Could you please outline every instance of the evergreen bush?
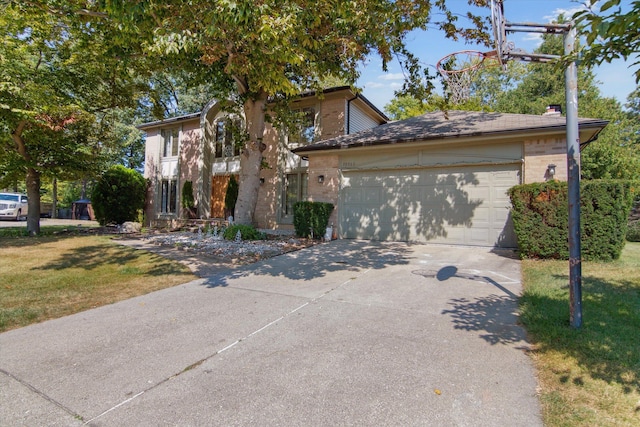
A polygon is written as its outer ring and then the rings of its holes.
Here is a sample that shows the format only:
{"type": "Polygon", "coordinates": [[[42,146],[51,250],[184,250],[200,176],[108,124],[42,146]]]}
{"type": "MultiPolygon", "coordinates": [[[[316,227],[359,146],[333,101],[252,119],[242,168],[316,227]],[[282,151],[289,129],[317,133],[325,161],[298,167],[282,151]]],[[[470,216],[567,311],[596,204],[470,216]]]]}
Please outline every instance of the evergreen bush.
{"type": "Polygon", "coordinates": [[[132,169],[129,169],[121,165],[116,165],[107,170],[99,179],[93,189],[91,199],[92,205],[96,218],[101,225],[114,224],[121,224],[127,221],[135,221],[138,217],[138,211],[144,207],[146,188],[146,181],[140,173],[132,169]]]}
{"type": "Polygon", "coordinates": [[[188,218],[193,219],[197,217],[197,210],[195,206],[195,199],[194,197],[192,181],[185,181],[182,188],[182,196],[181,205],[183,209],[184,215],[188,218]]]}
{"type": "Polygon", "coordinates": [[[182,188],[182,207],[186,209],[191,209],[195,207],[195,201],[194,197],[192,181],[185,181],[182,188]]]}
{"type": "Polygon", "coordinates": [[[632,242],[640,242],[640,221],[633,221],[628,224],[628,228],[626,237],[627,241],[632,242]]]}
{"type": "Polygon", "coordinates": [[[323,237],[328,224],[329,218],[334,208],[334,204],[319,202],[310,202],[304,201],[294,203],[293,209],[294,213],[294,224],[295,232],[298,237],[309,237],[319,239],[323,237]]]}
{"type": "MultiPolygon", "coordinates": [[[[568,190],[566,182],[551,181],[544,183],[538,183],[515,186],[509,190],[512,206],[512,217],[521,257],[569,259],[568,234],[568,190]]],[[[582,258],[586,260],[599,260],[606,261],[618,258],[624,246],[628,217],[631,206],[633,187],[630,181],[597,180],[581,182],[581,238],[582,258]]]]}
{"type": "Polygon", "coordinates": [[[226,191],[225,198],[225,209],[227,210],[228,214],[234,216],[235,208],[237,200],[239,188],[238,183],[234,175],[231,175],[228,184],[226,191]]]}

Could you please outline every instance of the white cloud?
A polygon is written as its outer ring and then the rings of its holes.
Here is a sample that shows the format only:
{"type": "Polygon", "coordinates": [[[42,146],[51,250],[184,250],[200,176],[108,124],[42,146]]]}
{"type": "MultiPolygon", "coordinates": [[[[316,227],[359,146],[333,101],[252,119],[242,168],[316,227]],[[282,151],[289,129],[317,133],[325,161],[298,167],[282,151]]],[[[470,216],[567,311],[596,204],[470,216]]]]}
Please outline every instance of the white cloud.
{"type": "Polygon", "coordinates": [[[379,80],[387,81],[392,80],[404,80],[405,77],[403,73],[386,73],[388,74],[383,74],[379,76],[378,77],[379,80]]]}
{"type": "Polygon", "coordinates": [[[370,89],[376,89],[380,88],[387,87],[387,85],[382,83],[376,82],[372,82],[371,81],[364,83],[363,87],[370,89]]]}
{"type": "Polygon", "coordinates": [[[579,6],[572,8],[565,9],[567,8],[558,8],[553,11],[551,15],[548,15],[543,17],[547,22],[551,22],[557,19],[560,14],[564,15],[565,19],[569,19],[576,13],[585,9],[585,6],[579,6]]]}

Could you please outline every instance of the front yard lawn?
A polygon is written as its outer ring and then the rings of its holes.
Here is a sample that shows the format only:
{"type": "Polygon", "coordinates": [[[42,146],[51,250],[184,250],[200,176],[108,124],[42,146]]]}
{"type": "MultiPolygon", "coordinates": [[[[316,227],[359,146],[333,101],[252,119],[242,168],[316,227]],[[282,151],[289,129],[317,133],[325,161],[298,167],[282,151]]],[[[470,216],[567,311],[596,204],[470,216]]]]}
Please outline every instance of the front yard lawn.
{"type": "Polygon", "coordinates": [[[640,426],[640,243],[627,243],[620,259],[611,263],[585,262],[582,267],[583,303],[583,327],[577,331],[569,326],[569,284],[568,261],[523,260],[523,295],[521,299],[521,317],[534,345],[532,354],[538,373],[545,426],[640,426]]]}
{"type": "Polygon", "coordinates": [[[111,236],[65,234],[34,237],[12,236],[7,229],[0,236],[0,332],[75,313],[183,283],[196,279],[187,267],[154,254],[119,245],[111,241],[111,236]]]}

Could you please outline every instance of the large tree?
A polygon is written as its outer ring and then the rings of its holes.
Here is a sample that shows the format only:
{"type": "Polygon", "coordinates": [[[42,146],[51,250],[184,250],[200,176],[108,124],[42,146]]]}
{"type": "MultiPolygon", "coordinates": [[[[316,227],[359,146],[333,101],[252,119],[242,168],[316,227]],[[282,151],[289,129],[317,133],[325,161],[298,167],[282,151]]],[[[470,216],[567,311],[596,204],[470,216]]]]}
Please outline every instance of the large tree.
{"type": "MultiPolygon", "coordinates": [[[[246,121],[246,141],[241,157],[240,187],[236,210],[236,220],[241,223],[252,223],[259,186],[259,172],[262,162],[264,125],[267,104],[273,100],[299,94],[302,90],[319,89],[323,78],[330,75],[353,84],[358,76],[358,65],[370,55],[376,53],[381,57],[384,70],[390,61],[399,59],[408,77],[405,89],[424,95],[430,86],[418,61],[405,47],[405,38],[410,31],[417,28],[426,29],[433,4],[445,10],[444,1],[370,0],[336,2],[327,0],[249,0],[202,2],[171,0],[160,2],[144,0],[133,1],[113,0],[106,2],[106,12],[123,26],[142,32],[141,40],[147,40],[151,51],[162,54],[168,64],[175,55],[191,55],[207,65],[209,71],[217,76],[219,84],[233,82],[242,104],[246,121]]],[[[456,27],[449,22],[458,18],[445,13],[445,22],[440,25],[450,35],[456,35],[456,27]]],[[[485,0],[469,0],[470,3],[487,4],[485,0]]]]}
{"type": "Polygon", "coordinates": [[[74,2],[3,2],[1,6],[0,25],[2,42],[0,46],[0,162],[3,166],[0,176],[0,181],[9,182],[25,179],[29,198],[28,231],[30,235],[39,234],[40,189],[42,176],[57,177],[81,177],[104,166],[105,146],[112,141],[109,136],[112,131],[106,111],[117,106],[131,104],[140,73],[132,73],[129,64],[133,48],[124,42],[121,31],[106,19],[94,19],[94,14],[74,2]]]}

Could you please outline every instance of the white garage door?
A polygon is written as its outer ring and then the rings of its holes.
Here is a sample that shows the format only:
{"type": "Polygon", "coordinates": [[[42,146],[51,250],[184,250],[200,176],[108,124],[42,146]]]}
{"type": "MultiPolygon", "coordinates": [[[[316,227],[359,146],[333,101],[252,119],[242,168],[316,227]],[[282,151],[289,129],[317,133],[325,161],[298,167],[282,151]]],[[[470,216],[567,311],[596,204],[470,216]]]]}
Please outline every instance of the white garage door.
{"type": "Polygon", "coordinates": [[[510,201],[506,193],[509,188],[520,183],[520,165],[469,166],[453,168],[439,168],[354,172],[343,172],[340,196],[340,237],[373,240],[418,241],[453,244],[486,246],[515,247],[516,243],[509,215],[510,201]]]}

